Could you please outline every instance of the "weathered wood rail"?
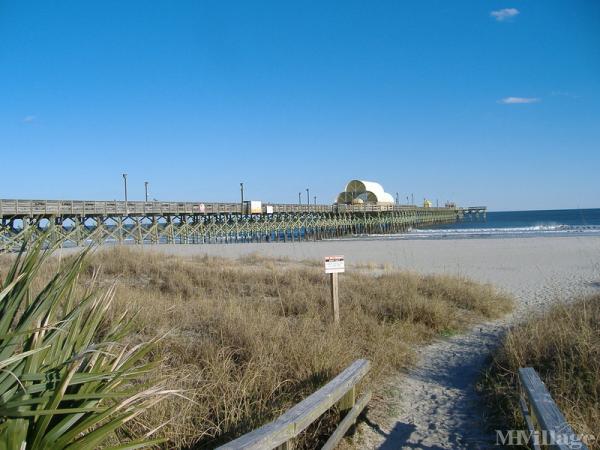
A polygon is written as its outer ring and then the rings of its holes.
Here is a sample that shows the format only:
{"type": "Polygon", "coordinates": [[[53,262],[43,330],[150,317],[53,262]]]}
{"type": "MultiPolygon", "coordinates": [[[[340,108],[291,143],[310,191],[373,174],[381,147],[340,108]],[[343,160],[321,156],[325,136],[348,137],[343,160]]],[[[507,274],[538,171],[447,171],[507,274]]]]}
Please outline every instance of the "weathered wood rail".
{"type": "MultiPolygon", "coordinates": [[[[371,393],[367,391],[356,401],[356,385],[369,372],[370,364],[365,360],[357,360],[329,383],[290,409],[275,420],[218,448],[217,450],[246,450],[293,449],[295,439],[330,408],[337,405],[341,412],[346,412],[345,416],[322,448],[324,450],[333,450],[372,398],[371,393]]],[[[533,368],[520,368],[519,372],[520,390],[520,405],[527,424],[531,444],[535,450],[546,448],[554,450],[569,450],[580,449],[587,450],[587,446],[580,439],[572,429],[553,400],[545,385],[533,368]]]]}
{"type": "MultiPolygon", "coordinates": [[[[0,199],[0,217],[68,216],[75,215],[81,216],[150,215],[185,215],[238,214],[242,213],[242,205],[238,203],[196,202],[176,202],[108,201],[58,200],[34,200],[0,199]]],[[[474,214],[486,212],[486,207],[482,206],[460,208],[425,208],[408,205],[386,204],[365,204],[355,205],[333,204],[269,204],[265,203],[262,208],[265,215],[267,205],[272,207],[272,213],[343,213],[409,211],[414,210],[427,212],[446,211],[451,210],[459,214],[474,214]]]]}
{"type": "Polygon", "coordinates": [[[24,235],[44,233],[50,244],[77,245],[116,243],[153,244],[166,243],[186,244],[315,240],[357,234],[379,234],[403,232],[409,228],[456,221],[466,215],[477,215],[485,211],[485,207],[461,208],[429,208],[390,204],[334,205],[265,204],[257,211],[248,212],[247,208],[238,203],[166,202],[47,200],[0,200],[0,251],[8,251],[20,247],[24,235]]]}
{"type": "Polygon", "coordinates": [[[366,392],[356,401],[356,387],[359,382],[368,372],[370,368],[369,361],[362,359],[356,361],[326,385],[290,409],[274,421],[265,425],[218,448],[217,450],[232,450],[236,449],[253,450],[284,449],[289,450],[293,448],[294,439],[328,410],[335,405],[346,414],[335,431],[326,442],[322,448],[326,450],[331,450],[336,446],[366,406],[371,398],[371,392],[366,392]]]}
{"type": "Polygon", "coordinates": [[[587,449],[586,445],[580,440],[570,426],[552,398],[545,385],[533,368],[519,368],[520,392],[520,406],[532,439],[531,443],[535,450],[546,448],[559,450],[582,449],[587,449]]]}

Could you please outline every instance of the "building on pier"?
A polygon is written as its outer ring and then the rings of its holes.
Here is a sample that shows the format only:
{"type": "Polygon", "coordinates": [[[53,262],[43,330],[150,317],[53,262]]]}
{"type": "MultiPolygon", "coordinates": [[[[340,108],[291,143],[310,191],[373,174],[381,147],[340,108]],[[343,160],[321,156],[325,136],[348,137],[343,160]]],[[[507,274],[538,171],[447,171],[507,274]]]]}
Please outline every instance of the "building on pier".
{"type": "Polygon", "coordinates": [[[377,204],[394,204],[394,199],[392,195],[384,191],[383,187],[377,182],[358,180],[351,180],[346,186],[343,192],[338,195],[336,201],[337,204],[360,204],[364,203],[377,204]]]}

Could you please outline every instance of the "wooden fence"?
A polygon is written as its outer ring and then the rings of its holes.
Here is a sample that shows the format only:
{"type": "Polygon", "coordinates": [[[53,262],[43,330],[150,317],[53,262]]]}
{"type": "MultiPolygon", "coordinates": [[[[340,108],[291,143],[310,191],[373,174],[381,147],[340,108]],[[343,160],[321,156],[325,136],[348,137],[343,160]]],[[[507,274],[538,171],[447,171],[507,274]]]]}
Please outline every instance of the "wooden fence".
{"type": "Polygon", "coordinates": [[[533,368],[519,368],[520,390],[520,406],[532,439],[533,449],[549,448],[558,450],[581,449],[588,449],[578,438],[551,397],[543,382],[533,368]]]}
{"type": "MultiPolygon", "coordinates": [[[[370,362],[362,359],[356,361],[326,385],[290,409],[275,420],[218,448],[217,450],[251,450],[268,449],[291,450],[297,436],[326,412],[335,405],[346,414],[322,448],[326,450],[333,450],[371,399],[371,392],[366,392],[360,399],[356,400],[356,385],[369,372],[370,362]]],[[[556,450],[587,449],[569,425],[550,395],[543,382],[533,368],[520,368],[519,372],[520,388],[520,405],[528,427],[534,449],[550,448],[556,450]]]]}
{"type": "Polygon", "coordinates": [[[356,401],[356,385],[368,372],[370,368],[370,362],[361,358],[353,363],[329,383],[296,405],[272,422],[267,424],[220,447],[216,450],[251,449],[282,449],[289,450],[293,448],[294,439],[328,410],[335,405],[346,414],[334,432],[327,441],[322,448],[328,450],[333,449],[353,424],[358,416],[370,401],[371,395],[370,391],[364,394],[356,401]]]}

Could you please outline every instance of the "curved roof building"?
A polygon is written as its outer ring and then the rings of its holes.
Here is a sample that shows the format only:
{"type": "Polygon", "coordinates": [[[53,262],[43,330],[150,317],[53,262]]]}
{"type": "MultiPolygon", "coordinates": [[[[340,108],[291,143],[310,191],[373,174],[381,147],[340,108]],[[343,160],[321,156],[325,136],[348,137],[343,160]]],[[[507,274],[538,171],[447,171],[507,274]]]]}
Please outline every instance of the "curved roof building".
{"type": "Polygon", "coordinates": [[[378,183],[370,181],[358,180],[351,180],[346,186],[344,191],[338,195],[336,203],[340,203],[349,204],[358,201],[366,203],[394,203],[394,199],[392,195],[384,191],[383,187],[378,183]]]}

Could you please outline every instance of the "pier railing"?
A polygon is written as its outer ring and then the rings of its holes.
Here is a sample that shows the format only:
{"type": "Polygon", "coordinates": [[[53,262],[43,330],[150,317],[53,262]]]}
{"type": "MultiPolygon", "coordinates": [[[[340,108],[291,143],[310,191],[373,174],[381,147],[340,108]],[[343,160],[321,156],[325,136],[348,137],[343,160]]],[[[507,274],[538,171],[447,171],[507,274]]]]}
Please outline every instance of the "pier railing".
{"type": "Polygon", "coordinates": [[[328,410],[336,404],[341,412],[347,412],[341,422],[322,448],[326,450],[333,449],[351,426],[355,423],[356,419],[368,403],[371,397],[370,391],[364,394],[356,401],[356,387],[358,383],[368,372],[370,368],[369,361],[362,359],[356,361],[326,385],[299,403],[275,420],[216,449],[223,450],[243,449],[247,450],[270,449],[292,449],[294,439],[328,410]]]}
{"type": "MultiPolygon", "coordinates": [[[[75,216],[112,215],[131,215],[135,216],[154,215],[170,215],[177,214],[194,215],[217,214],[233,214],[246,213],[240,203],[196,202],[174,202],[110,201],[56,200],[36,200],[0,199],[0,217],[17,216],[58,216],[71,215],[75,216]]],[[[462,211],[464,208],[427,208],[410,205],[384,204],[363,204],[355,205],[333,204],[277,204],[263,203],[260,213],[307,213],[311,212],[322,213],[344,213],[405,211],[409,210],[422,211],[445,210],[450,211],[462,211]]]]}
{"type": "Polygon", "coordinates": [[[587,449],[585,445],[574,432],[552,398],[545,385],[533,368],[519,368],[520,392],[520,406],[530,434],[533,448],[537,450],[548,448],[556,450],[587,449]]]}

